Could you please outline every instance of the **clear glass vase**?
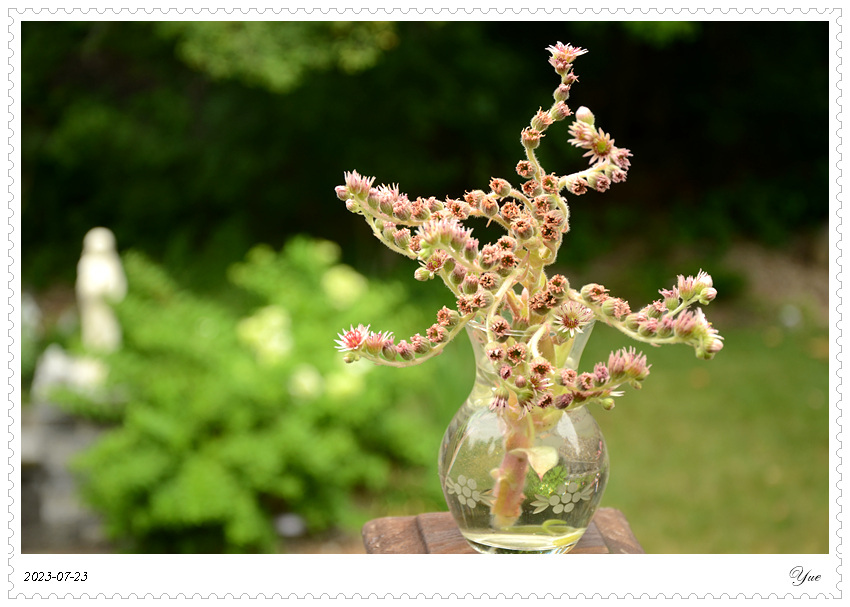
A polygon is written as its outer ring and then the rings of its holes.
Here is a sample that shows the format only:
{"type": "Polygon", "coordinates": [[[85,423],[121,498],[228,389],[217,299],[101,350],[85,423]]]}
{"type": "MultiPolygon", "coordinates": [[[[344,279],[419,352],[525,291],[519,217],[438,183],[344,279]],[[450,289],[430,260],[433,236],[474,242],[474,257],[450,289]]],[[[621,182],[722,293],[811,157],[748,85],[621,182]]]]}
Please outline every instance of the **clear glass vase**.
{"type": "MultiPolygon", "coordinates": [[[[483,553],[565,553],[572,549],[584,533],[600,502],[608,478],[609,466],[606,445],[598,425],[585,407],[568,410],[535,407],[527,411],[514,407],[490,410],[500,380],[485,354],[486,332],[480,325],[469,324],[468,329],[476,359],[476,378],[472,391],[447,428],[440,451],[439,468],[443,491],[450,510],[462,534],[473,548],[483,553]]],[[[557,346],[550,353],[558,365],[575,369],[592,328],[589,324],[575,338],[557,346]]]]}

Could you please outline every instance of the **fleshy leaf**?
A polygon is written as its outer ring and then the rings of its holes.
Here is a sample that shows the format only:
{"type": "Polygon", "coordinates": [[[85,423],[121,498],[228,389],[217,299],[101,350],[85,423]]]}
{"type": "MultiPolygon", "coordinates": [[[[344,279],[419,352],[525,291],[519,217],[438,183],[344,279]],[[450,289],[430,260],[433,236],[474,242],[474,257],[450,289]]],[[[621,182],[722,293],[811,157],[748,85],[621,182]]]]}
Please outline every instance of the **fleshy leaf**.
{"type": "Polygon", "coordinates": [[[558,463],[558,454],[556,448],[549,446],[539,446],[527,448],[519,448],[511,450],[511,454],[524,453],[528,459],[530,465],[537,475],[542,481],[543,476],[558,463]]]}

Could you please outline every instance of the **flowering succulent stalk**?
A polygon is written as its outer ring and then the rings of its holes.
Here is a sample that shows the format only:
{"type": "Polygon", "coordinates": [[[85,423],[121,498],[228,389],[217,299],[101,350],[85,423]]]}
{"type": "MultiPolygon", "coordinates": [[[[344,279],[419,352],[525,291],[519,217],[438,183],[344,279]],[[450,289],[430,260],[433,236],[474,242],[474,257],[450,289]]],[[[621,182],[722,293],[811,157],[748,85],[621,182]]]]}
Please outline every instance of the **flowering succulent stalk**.
{"type": "Polygon", "coordinates": [[[700,270],[696,276],[679,276],[672,288],[659,290],[661,298],[635,312],[625,300],[610,295],[604,286],[592,283],[575,290],[564,275],[546,273],[546,267],[555,262],[564,236],[570,229],[570,212],[565,195],[580,196],[592,189],[600,193],[627,179],[632,154],[598,126],[595,115],[585,106],[573,112],[566,103],[577,80],[572,62],[588,51],[559,42],[549,47],[550,63],[560,77],[549,110],[538,109],[519,136],[525,155],[516,166],[519,183],[493,177],[486,189],[468,191],[460,198],[410,198],[395,185],[374,186],[374,177],[363,177],[355,171],[345,173],[345,184],[336,187],[336,193],[350,211],[362,215],[377,238],[394,251],[420,263],[413,277],[421,281],[439,278],[457,299],[455,309],[443,307],[427,331],[396,343],[392,333],[371,331],[369,326],[359,325],[341,333],[336,343],[348,363],[363,358],[378,364],[402,367],[418,364],[441,353],[471,320],[477,322],[487,334],[487,355],[499,377],[491,407],[502,417],[507,452],[501,467],[491,472],[496,482],[492,511],[497,526],[509,526],[517,518],[522,500],[525,475],[529,466],[542,477],[540,458],[531,448],[535,433],[554,424],[562,411],[597,403],[610,410],[625,383],[637,389],[650,372],[645,356],[632,348],[618,350],[589,370],[579,373],[569,355],[574,338],[593,321],[602,321],[634,339],[653,345],[680,343],[692,346],[699,358],[710,359],[723,347],[723,340],[696,304],[707,305],[717,296],[710,275],[700,270]],[[569,143],[585,151],[588,167],[568,175],[546,172],[535,153],[553,124],[571,118],[569,143]],[[472,216],[500,225],[507,233],[494,242],[482,244],[463,223],[472,216]]]}

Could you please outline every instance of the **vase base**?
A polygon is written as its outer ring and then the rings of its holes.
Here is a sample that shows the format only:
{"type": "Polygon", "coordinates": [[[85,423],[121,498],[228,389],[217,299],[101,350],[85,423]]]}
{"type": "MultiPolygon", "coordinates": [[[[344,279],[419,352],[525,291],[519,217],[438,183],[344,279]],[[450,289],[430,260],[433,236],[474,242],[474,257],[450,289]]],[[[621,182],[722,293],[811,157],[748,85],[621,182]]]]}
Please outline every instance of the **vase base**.
{"type": "Polygon", "coordinates": [[[481,553],[488,554],[561,554],[568,553],[578,542],[584,533],[586,529],[575,529],[570,532],[556,537],[531,533],[505,533],[491,532],[479,534],[471,533],[463,533],[465,538],[472,548],[481,553]]]}

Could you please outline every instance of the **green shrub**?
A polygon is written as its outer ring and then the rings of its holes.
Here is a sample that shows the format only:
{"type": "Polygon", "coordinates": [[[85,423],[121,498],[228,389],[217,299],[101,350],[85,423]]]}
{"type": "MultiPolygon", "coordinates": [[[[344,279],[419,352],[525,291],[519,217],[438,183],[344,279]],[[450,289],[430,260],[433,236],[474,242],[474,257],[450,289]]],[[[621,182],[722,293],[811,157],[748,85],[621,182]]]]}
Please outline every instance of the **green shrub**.
{"type": "Polygon", "coordinates": [[[352,527],[413,497],[426,508],[440,508],[441,498],[435,460],[441,434],[468,389],[472,371],[448,359],[428,368],[389,372],[364,365],[344,365],[331,345],[345,319],[393,317],[406,324],[404,331],[423,330],[431,321],[399,285],[371,282],[339,261],[339,248],[331,242],[295,238],[279,253],[260,245],[228,273],[231,282],[249,294],[253,304],[226,304],[182,290],[163,270],[136,252],[124,257],[130,292],[117,309],[124,331],[124,348],[106,359],[110,369],[106,399],[71,403],[75,412],[116,423],[75,462],[85,499],[102,514],[110,534],[130,550],[149,552],[245,552],[276,550],[273,515],[287,511],[301,515],[314,532],[336,526],[352,527]],[[382,503],[383,509],[366,509],[358,503],[382,503]],[[433,382],[433,372],[442,373],[443,382],[433,382]]]}

